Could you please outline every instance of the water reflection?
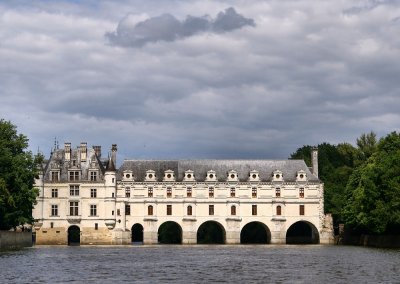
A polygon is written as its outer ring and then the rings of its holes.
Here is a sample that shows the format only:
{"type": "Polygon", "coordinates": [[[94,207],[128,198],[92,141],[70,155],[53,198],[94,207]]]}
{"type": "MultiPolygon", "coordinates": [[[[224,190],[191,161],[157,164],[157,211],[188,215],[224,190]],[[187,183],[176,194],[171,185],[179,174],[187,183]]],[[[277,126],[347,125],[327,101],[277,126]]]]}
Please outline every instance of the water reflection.
{"type": "Polygon", "coordinates": [[[0,252],[1,283],[60,283],[71,282],[80,283],[84,282],[107,283],[131,282],[142,283],[197,283],[212,282],[235,283],[241,282],[286,283],[328,283],[361,282],[394,283],[399,281],[400,250],[386,250],[357,247],[346,247],[313,245],[309,246],[241,245],[202,245],[190,246],[160,245],[160,246],[86,247],[37,247],[11,252],[0,252]]]}

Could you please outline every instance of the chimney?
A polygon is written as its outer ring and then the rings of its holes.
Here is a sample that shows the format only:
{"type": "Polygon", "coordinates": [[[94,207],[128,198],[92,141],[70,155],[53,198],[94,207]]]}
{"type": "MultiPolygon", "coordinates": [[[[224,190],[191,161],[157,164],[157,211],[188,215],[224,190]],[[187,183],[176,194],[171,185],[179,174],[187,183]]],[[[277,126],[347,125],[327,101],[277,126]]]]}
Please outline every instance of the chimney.
{"type": "Polygon", "coordinates": [[[85,142],[81,142],[80,147],[80,156],[81,162],[85,162],[87,159],[87,143],[85,142]]]}
{"type": "Polygon", "coordinates": [[[101,146],[93,146],[93,148],[97,157],[100,158],[101,156],[101,146]]]}
{"type": "Polygon", "coordinates": [[[71,143],[67,142],[65,142],[64,145],[65,160],[67,161],[71,160],[71,143]]]}
{"type": "Polygon", "coordinates": [[[312,172],[317,178],[318,176],[318,149],[317,147],[313,147],[312,150],[311,158],[312,164],[312,172]]]}
{"type": "Polygon", "coordinates": [[[111,155],[111,159],[115,167],[116,167],[116,163],[117,165],[116,160],[117,148],[117,144],[112,144],[111,155]]]}

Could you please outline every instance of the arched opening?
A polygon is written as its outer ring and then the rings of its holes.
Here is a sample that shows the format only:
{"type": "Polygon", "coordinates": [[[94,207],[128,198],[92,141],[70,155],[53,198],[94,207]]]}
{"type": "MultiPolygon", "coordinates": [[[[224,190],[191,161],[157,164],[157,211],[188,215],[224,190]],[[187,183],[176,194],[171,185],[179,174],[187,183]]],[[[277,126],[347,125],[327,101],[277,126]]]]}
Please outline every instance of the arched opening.
{"type": "Polygon", "coordinates": [[[242,228],[240,236],[240,243],[243,244],[269,244],[271,240],[271,235],[270,231],[266,225],[260,222],[254,221],[256,222],[251,222],[247,224],[242,228]]]}
{"type": "Polygon", "coordinates": [[[68,245],[72,246],[76,245],[80,245],[80,228],[77,226],[73,225],[68,228],[68,245]]]}
{"type": "Polygon", "coordinates": [[[159,227],[158,232],[158,242],[162,244],[181,244],[182,242],[182,230],[181,226],[177,223],[172,221],[169,221],[165,222],[159,227]]]}
{"type": "Polygon", "coordinates": [[[205,221],[199,228],[197,232],[197,243],[200,244],[224,244],[225,242],[225,230],[222,225],[215,221],[205,221]]]}
{"type": "Polygon", "coordinates": [[[137,223],[138,224],[134,224],[131,229],[131,242],[134,243],[143,243],[143,227],[142,225],[137,223]]]}
{"type": "Polygon", "coordinates": [[[298,221],[290,226],[286,234],[286,243],[289,244],[318,244],[319,242],[319,234],[317,229],[312,223],[304,221],[298,221]]]}

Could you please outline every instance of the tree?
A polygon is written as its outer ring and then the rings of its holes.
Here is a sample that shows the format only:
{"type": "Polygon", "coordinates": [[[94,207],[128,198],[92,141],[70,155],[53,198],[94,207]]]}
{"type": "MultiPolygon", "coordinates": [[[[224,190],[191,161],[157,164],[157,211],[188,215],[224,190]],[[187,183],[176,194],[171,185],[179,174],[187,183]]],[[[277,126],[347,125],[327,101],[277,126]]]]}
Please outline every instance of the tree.
{"type": "Polygon", "coordinates": [[[17,133],[16,127],[11,122],[1,119],[0,122],[0,230],[6,230],[19,225],[32,222],[32,207],[38,194],[38,190],[33,187],[35,177],[37,173],[36,166],[32,153],[26,150],[28,146],[28,140],[26,136],[17,133]]]}
{"type": "Polygon", "coordinates": [[[376,151],[377,143],[376,135],[375,133],[371,131],[371,132],[366,134],[362,134],[358,139],[357,137],[356,143],[358,148],[357,155],[356,164],[359,165],[367,160],[376,151]]]}
{"type": "Polygon", "coordinates": [[[343,216],[347,224],[362,232],[382,234],[383,233],[400,233],[400,134],[393,132],[381,139],[377,145],[375,150],[367,160],[354,171],[349,180],[346,190],[346,197],[347,201],[343,210],[343,216]]]}

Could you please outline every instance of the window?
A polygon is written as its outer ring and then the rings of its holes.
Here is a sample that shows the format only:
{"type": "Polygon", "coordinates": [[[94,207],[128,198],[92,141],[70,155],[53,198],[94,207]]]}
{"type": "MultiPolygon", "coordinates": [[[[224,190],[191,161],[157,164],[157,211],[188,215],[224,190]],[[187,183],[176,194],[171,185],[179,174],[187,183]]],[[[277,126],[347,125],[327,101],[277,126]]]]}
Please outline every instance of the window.
{"type": "Polygon", "coordinates": [[[148,207],[148,215],[151,216],[153,215],[153,207],[154,206],[150,205],[148,207]]]}
{"type": "Polygon", "coordinates": [[[54,222],[51,222],[50,224],[51,228],[54,228],[54,222]]]}
{"type": "Polygon", "coordinates": [[[59,180],[59,172],[57,171],[52,171],[51,174],[51,180],[54,182],[58,182],[59,180]]]}
{"type": "Polygon", "coordinates": [[[127,215],[127,216],[131,215],[131,206],[127,204],[125,206],[125,215],[127,215]]]}
{"type": "Polygon", "coordinates": [[[95,230],[98,230],[98,223],[95,223],[95,230]]]}
{"type": "Polygon", "coordinates": [[[256,198],[257,196],[257,188],[252,188],[252,198],[256,198]]]}
{"type": "Polygon", "coordinates": [[[117,216],[120,216],[121,215],[120,210],[121,209],[117,209],[117,216]]]}
{"type": "Polygon", "coordinates": [[[97,196],[97,189],[93,189],[92,187],[90,195],[92,199],[93,198],[96,198],[97,196]]]}
{"type": "Polygon", "coordinates": [[[97,181],[97,172],[95,171],[91,171],[90,174],[90,181],[97,181]]]}
{"type": "Polygon", "coordinates": [[[150,187],[148,189],[148,197],[153,197],[153,189],[154,188],[150,187]]]}
{"type": "Polygon", "coordinates": [[[71,201],[70,204],[70,216],[78,216],[78,212],[79,214],[78,210],[79,206],[78,208],[78,202],[76,201],[71,201]]]}
{"type": "Polygon", "coordinates": [[[171,187],[167,187],[167,197],[172,197],[172,188],[171,187]]]}
{"type": "Polygon", "coordinates": [[[70,185],[70,196],[79,196],[79,185],[70,185]]]}
{"type": "Polygon", "coordinates": [[[276,188],[275,194],[276,192],[276,197],[280,197],[281,196],[281,192],[280,188],[276,188]]]}
{"type": "Polygon", "coordinates": [[[172,205],[167,205],[167,215],[172,215],[172,205]]]}
{"type": "Polygon", "coordinates": [[[58,205],[51,205],[51,216],[58,216],[58,205]]]}
{"type": "Polygon", "coordinates": [[[300,198],[304,198],[304,188],[300,188],[299,191],[299,196],[300,198]]]}
{"type": "Polygon", "coordinates": [[[54,198],[58,198],[58,189],[52,189],[51,193],[51,197],[54,198]]]}
{"type": "Polygon", "coordinates": [[[231,215],[234,216],[236,215],[236,206],[232,205],[234,206],[231,206],[231,215]]]}
{"type": "Polygon", "coordinates": [[[230,191],[230,195],[231,197],[235,197],[235,188],[231,188],[230,191]]]}
{"type": "Polygon", "coordinates": [[[212,198],[214,197],[214,188],[210,187],[212,188],[209,188],[209,197],[212,198]]]}
{"type": "Polygon", "coordinates": [[[187,197],[192,197],[192,189],[193,188],[189,187],[187,189],[187,197]]]}
{"type": "Polygon", "coordinates": [[[130,189],[128,186],[125,190],[125,197],[129,198],[130,196],[130,189]]]}
{"type": "Polygon", "coordinates": [[[304,205],[300,205],[299,208],[299,214],[301,215],[305,215],[305,206],[304,205]]]}
{"type": "Polygon", "coordinates": [[[280,216],[282,212],[281,211],[281,207],[279,204],[276,208],[276,215],[280,216]]]}
{"type": "Polygon", "coordinates": [[[70,171],[69,174],[69,181],[78,181],[79,179],[79,171],[70,171]]]}
{"type": "Polygon", "coordinates": [[[97,216],[97,205],[90,205],[90,216],[97,216]]]}
{"type": "Polygon", "coordinates": [[[214,205],[209,205],[209,215],[214,215],[214,205]]]}
{"type": "Polygon", "coordinates": [[[192,206],[188,206],[187,209],[187,215],[191,216],[192,214],[192,206]]]}
{"type": "Polygon", "coordinates": [[[253,216],[257,215],[257,205],[252,205],[252,214],[253,216]]]}

